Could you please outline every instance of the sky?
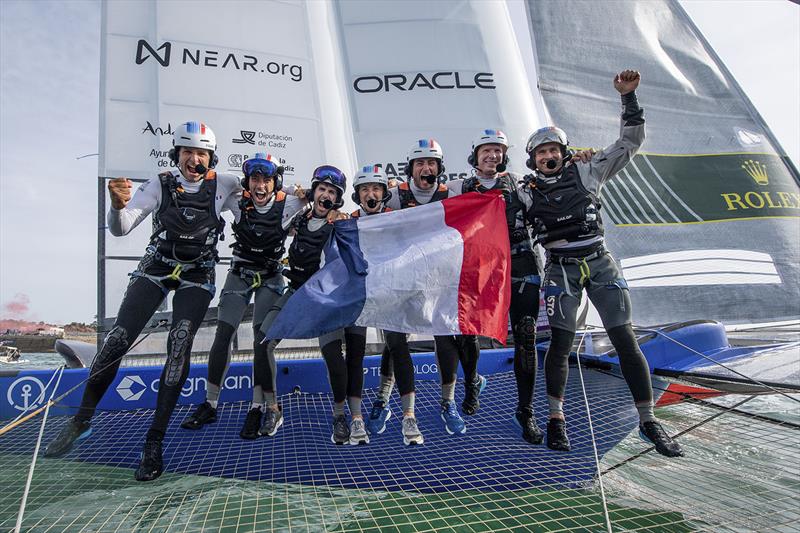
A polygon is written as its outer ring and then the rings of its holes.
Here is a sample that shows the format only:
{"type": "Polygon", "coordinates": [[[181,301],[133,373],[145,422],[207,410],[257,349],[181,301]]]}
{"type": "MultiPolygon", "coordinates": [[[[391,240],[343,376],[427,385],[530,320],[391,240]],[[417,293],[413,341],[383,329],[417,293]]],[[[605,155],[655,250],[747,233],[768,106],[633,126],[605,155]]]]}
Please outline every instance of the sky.
{"type": "MultiPolygon", "coordinates": [[[[96,311],[97,157],[80,157],[98,152],[100,32],[100,3],[92,1],[30,1],[0,0],[0,318],[13,318],[61,324],[74,321],[91,322],[96,311]]],[[[682,0],[682,4],[744,90],[796,165],[800,160],[800,6],[787,0],[682,0]]]]}

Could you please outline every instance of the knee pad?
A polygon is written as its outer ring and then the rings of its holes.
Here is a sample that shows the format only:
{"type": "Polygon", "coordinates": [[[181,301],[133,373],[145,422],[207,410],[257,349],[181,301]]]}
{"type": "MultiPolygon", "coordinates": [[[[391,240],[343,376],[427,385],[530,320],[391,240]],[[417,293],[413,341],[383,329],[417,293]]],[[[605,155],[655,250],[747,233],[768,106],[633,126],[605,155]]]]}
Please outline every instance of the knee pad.
{"type": "Polygon", "coordinates": [[[193,339],[192,325],[191,321],[185,319],[178,322],[175,328],[170,331],[167,359],[164,383],[169,386],[174,386],[179,383],[191,346],[193,339]]]}
{"type": "Polygon", "coordinates": [[[523,316],[516,325],[515,332],[515,344],[521,347],[523,358],[522,357],[523,369],[527,372],[535,372],[537,364],[536,341],[536,319],[531,316],[523,316]]]}
{"type": "Polygon", "coordinates": [[[126,329],[120,326],[114,326],[107,335],[100,350],[92,363],[92,370],[100,371],[124,355],[129,347],[128,333],[126,329]]]}

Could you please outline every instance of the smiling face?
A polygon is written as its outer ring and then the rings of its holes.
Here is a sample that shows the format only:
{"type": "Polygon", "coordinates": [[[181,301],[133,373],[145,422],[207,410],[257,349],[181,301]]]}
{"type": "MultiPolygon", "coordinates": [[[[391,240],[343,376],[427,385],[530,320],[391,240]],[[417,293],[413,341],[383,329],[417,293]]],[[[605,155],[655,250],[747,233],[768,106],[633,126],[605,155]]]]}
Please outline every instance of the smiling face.
{"type": "Polygon", "coordinates": [[[248,187],[253,203],[260,208],[264,206],[271,200],[274,189],[275,183],[274,177],[266,177],[258,171],[248,177],[248,187]]]}
{"type": "Polygon", "coordinates": [[[434,187],[436,183],[435,179],[433,183],[430,183],[426,180],[422,179],[423,176],[437,176],[439,171],[439,161],[435,158],[419,158],[412,161],[412,177],[415,185],[422,190],[428,190],[434,187]]]}
{"type": "Polygon", "coordinates": [[[494,177],[497,173],[496,167],[503,162],[505,150],[504,146],[500,144],[495,144],[485,144],[478,147],[476,155],[477,169],[478,174],[483,177],[494,177]]]}
{"type": "Polygon", "coordinates": [[[178,147],[178,167],[183,176],[190,182],[196,182],[203,178],[205,173],[199,173],[195,170],[197,166],[201,164],[208,170],[211,157],[210,151],[200,148],[178,147]]]}
{"type": "Polygon", "coordinates": [[[563,159],[562,147],[559,143],[553,142],[549,142],[537,146],[534,151],[534,160],[537,170],[545,174],[553,174],[561,170],[563,159]],[[555,167],[551,169],[547,167],[547,161],[553,161],[556,163],[555,167]]]}

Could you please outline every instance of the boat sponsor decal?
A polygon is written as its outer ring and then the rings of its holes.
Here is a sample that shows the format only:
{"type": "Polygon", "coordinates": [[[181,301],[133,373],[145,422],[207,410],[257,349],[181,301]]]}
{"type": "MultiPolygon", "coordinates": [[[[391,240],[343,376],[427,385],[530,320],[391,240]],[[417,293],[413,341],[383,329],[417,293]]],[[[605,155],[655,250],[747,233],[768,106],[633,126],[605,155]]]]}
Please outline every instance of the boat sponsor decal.
{"type": "Polygon", "coordinates": [[[353,89],[359,93],[370,93],[395,91],[408,92],[422,88],[430,90],[469,90],[474,89],[495,90],[494,74],[490,72],[480,72],[472,73],[453,71],[443,71],[432,73],[399,73],[379,75],[370,75],[357,77],[353,82],[353,89]]]}
{"type": "Polygon", "coordinates": [[[136,375],[129,376],[125,376],[116,387],[116,391],[124,401],[136,401],[143,395],[147,388],[140,376],[136,375]]]}
{"type": "Polygon", "coordinates": [[[780,157],[773,154],[737,154],[695,155],[675,156],[651,154],[639,154],[613,179],[605,183],[601,193],[607,218],[616,225],[627,226],[669,224],[692,224],[767,217],[800,217],[800,190],[780,157]]]}
{"type": "Polygon", "coordinates": [[[230,69],[245,72],[250,72],[282,77],[295,82],[303,82],[303,70],[302,65],[283,62],[268,59],[245,53],[239,50],[200,48],[188,46],[180,48],[176,47],[176,53],[173,55],[173,43],[167,41],[155,47],[144,39],[139,39],[136,46],[135,61],[136,65],[142,65],[152,57],[163,69],[178,64],[192,67],[230,69]]]}
{"type": "Polygon", "coordinates": [[[25,411],[29,409],[37,408],[45,403],[44,391],[45,387],[44,383],[36,377],[30,376],[24,376],[15,380],[7,389],[6,397],[9,404],[16,410],[21,411],[25,411]]]}

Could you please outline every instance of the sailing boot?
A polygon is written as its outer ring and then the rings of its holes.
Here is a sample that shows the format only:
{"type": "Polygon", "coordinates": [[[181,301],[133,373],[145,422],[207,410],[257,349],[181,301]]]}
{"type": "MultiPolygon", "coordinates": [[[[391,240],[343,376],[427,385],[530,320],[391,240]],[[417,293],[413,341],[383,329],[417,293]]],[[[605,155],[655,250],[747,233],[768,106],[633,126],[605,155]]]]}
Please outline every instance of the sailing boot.
{"type": "Polygon", "coordinates": [[[150,439],[145,441],[144,447],[140,457],[140,464],[135,473],[135,479],[138,481],[151,481],[157,479],[163,472],[164,467],[163,460],[163,456],[162,441],[150,439]]]}
{"type": "Polygon", "coordinates": [[[69,419],[59,433],[58,436],[49,443],[44,453],[44,457],[60,457],[70,451],[77,440],[81,440],[90,436],[91,432],[90,421],[77,421],[74,417],[69,419]]]}
{"type": "Polygon", "coordinates": [[[462,410],[465,415],[474,415],[477,411],[479,407],[479,396],[487,386],[487,379],[483,376],[479,375],[477,379],[470,383],[465,383],[465,396],[462,405],[462,410]]]}
{"type": "Polygon", "coordinates": [[[545,435],[536,423],[535,417],[532,408],[528,406],[523,408],[518,408],[514,416],[514,422],[522,431],[522,436],[525,441],[537,445],[542,443],[545,435]]]}
{"type": "Polygon", "coordinates": [[[674,457],[685,456],[679,444],[667,435],[660,423],[653,421],[648,421],[640,424],[639,428],[640,436],[642,439],[654,445],[657,452],[662,455],[669,457],[674,457]]]}
{"type": "Polygon", "coordinates": [[[185,429],[200,429],[204,425],[216,422],[217,418],[217,413],[216,408],[212,407],[210,403],[207,401],[199,405],[195,411],[181,423],[181,427],[185,429]]]}
{"type": "Polygon", "coordinates": [[[242,428],[240,432],[240,436],[242,439],[251,440],[256,439],[259,435],[259,430],[262,424],[261,425],[262,412],[260,408],[254,407],[249,410],[242,428]]]}
{"type": "Polygon", "coordinates": [[[553,450],[562,451],[570,451],[571,449],[569,440],[566,432],[565,421],[562,419],[554,418],[550,418],[548,422],[546,439],[547,447],[553,450]]]}

